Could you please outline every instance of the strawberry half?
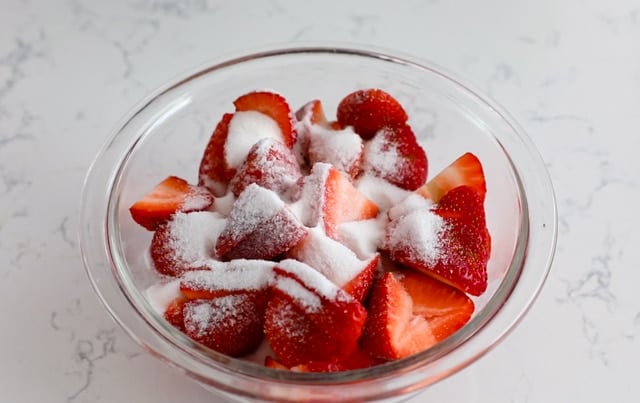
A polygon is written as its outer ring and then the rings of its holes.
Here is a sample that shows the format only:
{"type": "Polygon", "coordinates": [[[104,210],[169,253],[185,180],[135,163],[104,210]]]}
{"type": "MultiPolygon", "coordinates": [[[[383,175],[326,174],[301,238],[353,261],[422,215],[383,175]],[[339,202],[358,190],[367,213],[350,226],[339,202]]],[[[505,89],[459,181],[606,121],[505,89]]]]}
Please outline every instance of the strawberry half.
{"type": "Polygon", "coordinates": [[[436,340],[441,341],[448,337],[466,324],[469,320],[474,311],[474,303],[465,293],[429,276],[410,269],[406,269],[395,273],[396,277],[410,296],[413,302],[413,313],[426,319],[436,340]]]}
{"type": "Polygon", "coordinates": [[[160,226],[155,232],[151,241],[150,254],[156,270],[160,273],[171,276],[177,276],[187,271],[206,268],[209,263],[214,256],[214,249],[218,235],[226,225],[226,220],[216,213],[202,211],[204,212],[178,213],[168,222],[160,226]]]}
{"type": "Polygon", "coordinates": [[[482,164],[474,154],[467,152],[459,157],[425,184],[415,191],[424,197],[432,200],[437,203],[444,194],[456,187],[463,185],[468,186],[476,190],[483,200],[486,193],[486,183],[482,164]]]}
{"type": "MultiPolygon", "coordinates": [[[[278,334],[281,330],[275,332],[267,331],[267,337],[274,352],[288,366],[311,361],[317,361],[319,356],[323,360],[346,357],[356,350],[367,315],[365,308],[356,300],[312,268],[305,264],[291,259],[287,259],[278,263],[274,270],[276,275],[272,289],[273,295],[281,297],[297,308],[293,312],[301,313],[310,324],[305,325],[302,339],[298,333],[301,328],[289,328],[289,333],[295,333],[295,336],[278,334]],[[318,337],[326,341],[320,346],[324,353],[316,357],[316,352],[310,353],[314,357],[307,357],[303,360],[292,364],[288,360],[284,361],[283,355],[288,355],[287,350],[311,350],[319,348],[314,344],[308,344],[307,337],[315,337],[317,330],[322,334],[318,337]],[[272,339],[279,339],[272,343],[272,339]]],[[[291,314],[290,320],[297,315],[291,314]]],[[[278,323],[272,323],[276,328],[278,323]]]]}
{"type": "Polygon", "coordinates": [[[176,212],[188,212],[205,210],[213,204],[214,198],[212,194],[204,187],[191,185],[184,179],[174,176],[169,176],[153,188],[153,190],[134,203],[129,210],[133,220],[148,230],[154,231],[160,225],[168,221],[176,212]]]}
{"type": "Polygon", "coordinates": [[[256,111],[264,114],[272,118],[277,123],[281,130],[285,145],[289,148],[292,148],[296,140],[295,118],[285,98],[279,94],[267,91],[254,91],[241,96],[234,101],[234,104],[237,112],[256,111]]]}
{"type": "Polygon", "coordinates": [[[249,293],[240,293],[203,300],[190,300],[184,303],[183,311],[185,332],[189,337],[198,342],[221,353],[234,357],[238,357],[252,352],[259,346],[263,339],[264,317],[268,300],[263,294],[249,293]]]}
{"type": "Polygon", "coordinates": [[[216,245],[216,254],[221,260],[244,259],[271,259],[287,251],[305,237],[307,230],[285,204],[274,192],[261,187],[255,184],[249,184],[234,203],[225,228],[218,238],[216,245]]]}
{"type": "Polygon", "coordinates": [[[275,192],[286,199],[291,199],[298,182],[302,176],[297,160],[291,149],[287,148],[283,143],[275,139],[267,137],[260,140],[252,146],[243,165],[239,168],[230,183],[230,189],[236,197],[250,184],[254,183],[275,192]]]}
{"type": "Polygon", "coordinates": [[[407,124],[390,127],[385,127],[379,130],[371,140],[365,145],[363,166],[365,171],[384,179],[401,188],[412,191],[417,189],[425,183],[427,177],[428,167],[427,157],[424,150],[417,141],[414,132],[407,124]]]}
{"type": "Polygon", "coordinates": [[[424,317],[413,313],[413,300],[393,273],[385,272],[374,284],[369,301],[368,310],[369,314],[361,340],[361,345],[364,350],[374,356],[382,359],[391,360],[404,358],[422,351],[434,345],[437,341],[427,321],[424,317]]]}
{"type": "Polygon", "coordinates": [[[340,101],[337,110],[337,120],[342,127],[352,126],[355,132],[359,134],[363,139],[368,139],[372,137],[381,129],[388,126],[395,126],[404,125],[408,118],[407,114],[399,102],[392,96],[386,92],[380,89],[366,89],[364,90],[359,90],[349,94],[340,101]]]}
{"type": "Polygon", "coordinates": [[[476,296],[481,295],[487,288],[487,264],[490,254],[490,236],[487,228],[482,198],[475,190],[467,186],[461,186],[451,190],[440,199],[439,203],[430,209],[424,208],[413,210],[390,221],[386,229],[383,247],[389,251],[391,259],[433,276],[463,291],[476,296]]]}
{"type": "Polygon", "coordinates": [[[232,113],[225,113],[214,130],[209,140],[202,157],[199,168],[199,179],[198,184],[206,187],[212,191],[216,196],[223,196],[226,191],[228,181],[232,178],[235,171],[229,167],[226,163],[224,147],[229,133],[229,125],[233,117],[232,113]]]}

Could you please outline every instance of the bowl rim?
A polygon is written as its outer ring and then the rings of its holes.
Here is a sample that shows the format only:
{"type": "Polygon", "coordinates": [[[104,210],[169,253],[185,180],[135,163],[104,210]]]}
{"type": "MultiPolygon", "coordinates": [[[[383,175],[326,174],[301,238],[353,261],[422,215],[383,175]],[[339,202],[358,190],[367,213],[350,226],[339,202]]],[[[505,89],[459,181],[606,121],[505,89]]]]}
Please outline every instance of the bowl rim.
{"type": "MultiPolygon", "coordinates": [[[[93,189],[101,162],[128,123],[155,100],[190,81],[219,69],[258,59],[295,54],[338,54],[370,58],[427,70],[443,79],[449,81],[497,114],[511,129],[531,159],[540,169],[533,169],[549,196],[550,210],[547,214],[551,221],[546,222],[548,250],[543,269],[520,309],[512,317],[510,324],[495,334],[492,341],[470,357],[461,360],[443,376],[434,378],[432,383],[461,369],[482,356],[506,336],[522,318],[537,297],[549,272],[555,251],[557,232],[557,210],[552,185],[541,158],[528,136],[509,114],[497,103],[454,74],[435,64],[407,55],[366,45],[324,44],[265,47],[233,57],[229,56],[207,64],[153,92],[136,106],[123,120],[93,161],[87,173],[83,187],[82,210],[83,223],[80,227],[80,245],[86,272],[95,291],[111,315],[132,338],[156,354],[163,356],[145,341],[140,339],[115,311],[101,290],[102,280],[95,272],[94,257],[89,256],[88,232],[90,228],[85,225],[91,218],[86,211],[92,198],[88,194],[93,189]]],[[[339,384],[383,379],[401,369],[405,370],[423,366],[448,357],[461,346],[468,343],[476,333],[486,328],[499,312],[503,312],[509,306],[510,296],[517,288],[528,252],[527,243],[531,235],[530,227],[537,224],[530,216],[530,208],[520,171],[512,161],[509,154],[504,153],[508,159],[521,194],[521,213],[524,242],[518,241],[512,262],[506,278],[501,283],[491,300],[500,295],[503,299],[502,303],[495,307],[492,315],[485,317],[477,315],[457,333],[425,351],[404,359],[365,369],[334,373],[299,373],[274,370],[240,360],[228,358],[199,345],[169,326],[161,324],[161,329],[142,315],[148,325],[165,338],[170,335],[168,342],[206,367],[210,365],[212,356],[217,359],[216,369],[227,361],[237,364],[234,373],[249,377],[257,377],[273,382],[303,383],[307,385],[339,384]],[[175,343],[176,338],[180,343],[184,343],[189,347],[175,343]],[[514,263],[518,270],[512,270],[514,263]]],[[[105,192],[109,200],[105,219],[100,225],[106,225],[106,237],[108,241],[104,251],[108,258],[113,258],[111,228],[117,228],[113,212],[118,208],[112,199],[125,162],[124,156],[118,164],[116,172],[106,178],[101,178],[110,184],[105,192]]],[[[140,314],[139,308],[131,300],[128,291],[129,285],[121,283],[117,274],[119,264],[116,259],[108,263],[123,295],[140,314]]],[[[177,365],[197,378],[207,378],[199,368],[186,368],[182,365],[177,365]]],[[[169,357],[160,357],[175,364],[169,357]]],[[[128,151],[135,147],[135,142],[128,151]]]]}

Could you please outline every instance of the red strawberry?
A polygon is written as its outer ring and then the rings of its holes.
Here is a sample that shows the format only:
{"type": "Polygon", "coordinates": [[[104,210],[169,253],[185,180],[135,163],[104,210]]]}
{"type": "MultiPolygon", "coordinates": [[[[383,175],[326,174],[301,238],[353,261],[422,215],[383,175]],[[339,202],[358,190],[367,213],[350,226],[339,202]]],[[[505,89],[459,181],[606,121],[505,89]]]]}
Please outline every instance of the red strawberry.
{"type": "Polygon", "coordinates": [[[291,199],[298,182],[302,176],[296,157],[291,150],[285,146],[282,142],[272,138],[263,138],[253,145],[248,154],[245,162],[238,170],[230,183],[230,189],[236,197],[251,183],[255,183],[265,188],[273,191],[287,199],[291,199]]]}
{"type": "Polygon", "coordinates": [[[310,101],[298,109],[295,113],[296,119],[300,122],[308,121],[309,124],[315,124],[323,126],[328,128],[329,121],[328,123],[321,100],[315,100],[310,101]]]}
{"type": "Polygon", "coordinates": [[[161,182],[150,192],[134,203],[129,209],[133,220],[145,228],[152,231],[156,229],[159,225],[167,222],[175,212],[187,212],[204,210],[210,207],[214,201],[214,197],[206,188],[192,185],[183,179],[175,176],[169,176],[161,182]]]}
{"type": "MultiPolygon", "coordinates": [[[[353,353],[357,346],[367,314],[365,308],[356,300],[312,268],[305,264],[291,259],[287,259],[278,263],[274,270],[276,275],[272,289],[272,294],[282,297],[294,305],[314,326],[308,326],[309,329],[315,329],[320,330],[329,347],[323,347],[325,354],[321,355],[322,360],[345,357],[353,353]]],[[[277,347],[271,344],[274,352],[283,360],[281,348],[303,349],[304,346],[290,346],[304,340],[284,337],[284,343],[277,347]]],[[[317,361],[317,358],[309,358],[299,362],[317,361]]],[[[311,345],[315,347],[315,344],[306,344],[306,348],[311,345]]],[[[268,331],[267,338],[271,342],[268,331]]],[[[283,336],[275,334],[279,339],[283,336]]],[[[285,365],[291,365],[283,361],[285,365]]]]}
{"type": "Polygon", "coordinates": [[[230,356],[237,357],[247,354],[253,351],[259,346],[263,339],[264,318],[267,301],[263,294],[246,293],[223,296],[204,300],[190,300],[185,302],[183,310],[185,329],[186,334],[194,340],[203,344],[219,352],[230,356]]]}
{"type": "Polygon", "coordinates": [[[352,354],[345,358],[320,361],[313,361],[293,366],[289,368],[279,362],[274,358],[270,356],[265,357],[264,365],[268,368],[284,370],[289,370],[295,372],[333,372],[367,368],[381,363],[381,360],[375,358],[364,352],[359,348],[352,354]]]}
{"type": "Polygon", "coordinates": [[[240,259],[227,262],[219,262],[210,270],[201,270],[185,272],[180,279],[180,290],[187,299],[208,299],[232,294],[256,292],[267,292],[273,273],[274,262],[262,260],[251,260],[240,259]]]}
{"type": "Polygon", "coordinates": [[[164,313],[164,318],[172,325],[179,330],[184,331],[184,322],[183,307],[187,300],[182,297],[178,297],[169,303],[164,313]]]}
{"type": "Polygon", "coordinates": [[[353,126],[355,132],[365,139],[373,137],[377,131],[387,126],[394,126],[403,125],[408,119],[407,113],[396,99],[385,91],[378,89],[365,89],[356,91],[346,96],[339,104],[337,111],[337,120],[344,127],[349,126],[353,126]]]}
{"type": "Polygon", "coordinates": [[[308,216],[305,220],[305,224],[312,226],[322,224],[327,235],[335,239],[338,239],[337,225],[344,222],[364,220],[376,217],[379,211],[378,206],[358,190],[351,182],[348,177],[337,169],[328,164],[318,163],[313,166],[311,173],[305,178],[302,190],[303,202],[308,203],[303,207],[308,216]]]}
{"type": "Polygon", "coordinates": [[[432,200],[437,203],[443,195],[452,189],[462,185],[466,185],[476,190],[484,201],[486,191],[486,184],[482,164],[474,154],[467,152],[458,158],[425,184],[415,191],[424,197],[432,200]]]}
{"type": "Polygon", "coordinates": [[[382,128],[365,146],[364,157],[364,170],[389,182],[401,188],[408,190],[415,190],[424,184],[427,177],[428,163],[425,152],[418,142],[411,128],[407,125],[398,125],[398,126],[382,128]]]}
{"type": "Polygon", "coordinates": [[[294,123],[295,119],[289,105],[284,97],[276,93],[265,91],[258,91],[245,94],[234,101],[236,112],[253,111],[260,112],[272,118],[277,123],[281,130],[285,145],[292,149],[296,139],[296,132],[294,123]]]}
{"type": "Polygon", "coordinates": [[[205,149],[199,168],[199,185],[208,187],[216,196],[223,196],[226,192],[227,183],[233,177],[235,170],[229,167],[226,163],[224,147],[229,133],[229,125],[233,117],[232,113],[225,113],[213,132],[205,149]]]}
{"type": "Polygon", "coordinates": [[[160,226],[155,232],[151,242],[150,254],[155,267],[158,272],[171,276],[177,276],[186,271],[206,268],[214,256],[214,252],[217,236],[222,230],[226,221],[216,213],[204,212],[178,213],[168,222],[160,226]]]}
{"type": "Polygon", "coordinates": [[[411,297],[392,272],[386,272],[374,283],[369,302],[369,314],[361,340],[361,345],[365,351],[376,357],[389,360],[400,359],[422,351],[432,346],[437,342],[426,319],[413,313],[413,303],[411,297]]]}
{"type": "Polygon", "coordinates": [[[467,323],[474,311],[474,303],[465,293],[429,276],[410,269],[406,269],[396,273],[396,277],[413,300],[413,314],[422,316],[427,320],[433,334],[438,341],[444,340],[467,323]]]}
{"type": "Polygon", "coordinates": [[[374,274],[378,264],[378,253],[368,260],[361,260],[348,248],[339,242],[332,239],[323,234],[318,230],[313,228],[308,231],[307,236],[291,249],[286,255],[308,265],[358,300],[363,301],[367,294],[372,283],[374,274]]]}
{"type": "Polygon", "coordinates": [[[249,184],[234,203],[226,226],[218,238],[216,246],[216,254],[221,260],[244,259],[271,259],[287,251],[306,236],[307,231],[297,218],[276,194],[255,184],[249,184]]]}
{"type": "Polygon", "coordinates": [[[310,164],[314,164],[318,162],[323,162],[328,163],[346,174],[351,178],[355,178],[360,172],[361,164],[363,153],[363,143],[361,137],[359,136],[349,128],[342,130],[335,130],[314,125],[309,129],[308,136],[308,157],[310,164]]]}
{"type": "Polygon", "coordinates": [[[480,295],[485,291],[487,284],[487,264],[490,254],[490,236],[487,230],[483,202],[478,192],[467,186],[461,186],[453,189],[443,196],[433,210],[421,209],[414,210],[390,221],[386,230],[383,247],[389,251],[391,259],[433,276],[463,291],[476,296],[480,295]]]}

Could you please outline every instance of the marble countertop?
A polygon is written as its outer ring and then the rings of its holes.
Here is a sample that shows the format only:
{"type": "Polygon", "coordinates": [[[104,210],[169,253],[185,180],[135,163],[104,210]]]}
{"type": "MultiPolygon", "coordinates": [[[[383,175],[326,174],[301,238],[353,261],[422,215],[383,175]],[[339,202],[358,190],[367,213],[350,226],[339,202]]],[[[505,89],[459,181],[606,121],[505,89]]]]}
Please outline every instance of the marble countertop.
{"type": "MultiPolygon", "coordinates": [[[[146,353],[113,323],[91,288],[80,259],[77,236],[82,181],[89,164],[118,121],[143,97],[173,77],[225,54],[272,43],[327,40],[372,44],[429,59],[467,78],[507,108],[531,136],[547,164],[556,190],[559,213],[559,237],[554,265],[542,293],[526,318],[503,343],[470,367],[431,388],[436,401],[512,403],[638,401],[630,392],[637,383],[640,354],[640,254],[635,252],[640,244],[638,209],[640,201],[640,159],[636,156],[640,123],[640,4],[634,0],[605,1],[409,0],[402,2],[291,1],[141,0],[93,1],[85,0],[0,0],[0,312],[0,402],[212,402],[211,397],[193,382],[146,353]]],[[[413,401],[426,401],[427,394],[413,401]]]]}

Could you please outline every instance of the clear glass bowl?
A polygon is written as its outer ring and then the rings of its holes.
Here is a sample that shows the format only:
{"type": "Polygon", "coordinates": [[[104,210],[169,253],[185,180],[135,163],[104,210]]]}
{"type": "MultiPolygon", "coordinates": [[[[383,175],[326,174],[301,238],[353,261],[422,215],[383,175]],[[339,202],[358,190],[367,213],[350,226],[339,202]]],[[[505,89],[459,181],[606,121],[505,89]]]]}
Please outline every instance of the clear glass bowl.
{"type": "Polygon", "coordinates": [[[503,109],[441,69],[424,62],[367,49],[332,47],[304,47],[267,50],[214,64],[169,85],[148,98],[127,117],[95,159],[84,186],[80,236],[83,259],[94,289],[114,319],[144,348],[179,369],[229,401],[355,401],[372,400],[399,401],[460,370],[486,353],[513,328],[534,301],[550,269],[556,241],[556,210],[553,190],[542,160],[523,131],[503,109]],[[232,101],[241,94],[258,89],[273,89],[286,97],[294,109],[312,99],[321,99],[330,120],[341,97],[358,88],[380,87],[391,93],[405,106],[412,126],[429,157],[430,173],[435,173],[466,151],[474,152],[483,163],[487,181],[486,218],[492,238],[492,253],[489,265],[489,290],[475,301],[477,309],[471,321],[454,335],[426,351],[408,358],[367,369],[335,373],[297,373],[267,369],[260,365],[224,356],[197,344],[165,322],[145,298],[144,290],[159,279],[147,258],[151,234],[134,223],[127,210],[131,204],[167,175],[178,175],[195,183],[200,159],[211,132],[223,113],[232,110],[232,101]]]}

